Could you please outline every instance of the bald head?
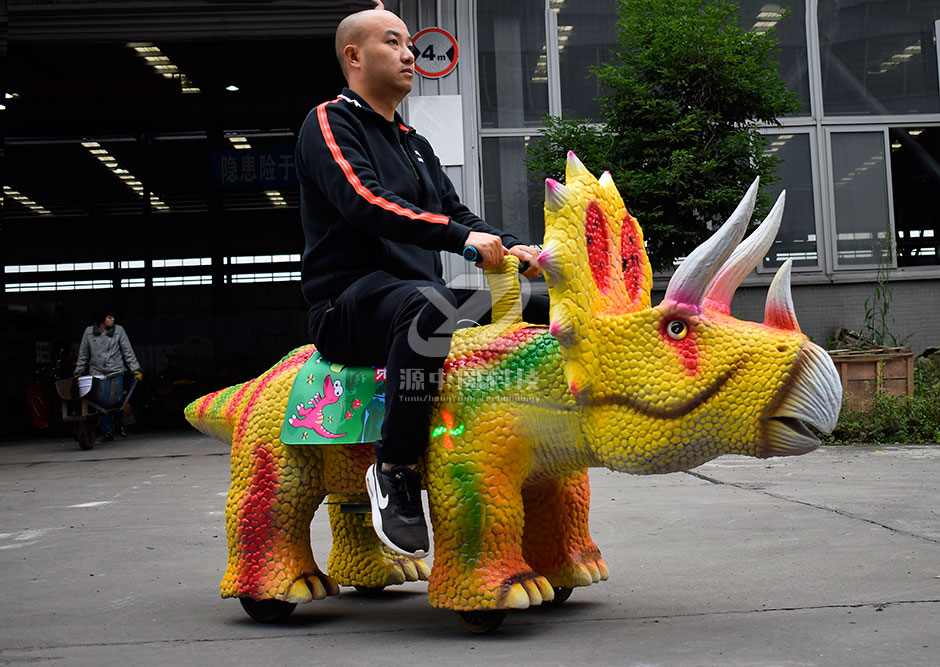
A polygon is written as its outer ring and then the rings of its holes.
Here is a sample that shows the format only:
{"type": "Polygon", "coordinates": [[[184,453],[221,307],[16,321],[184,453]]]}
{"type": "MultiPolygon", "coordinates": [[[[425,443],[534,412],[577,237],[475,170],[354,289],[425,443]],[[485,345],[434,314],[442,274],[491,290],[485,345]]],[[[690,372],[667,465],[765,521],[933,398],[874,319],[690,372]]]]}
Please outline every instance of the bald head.
{"type": "Polygon", "coordinates": [[[370,29],[392,17],[400,21],[395,14],[384,9],[379,2],[378,8],[363,10],[352,14],[344,18],[337,27],[335,41],[335,50],[336,56],[344,75],[348,78],[345,51],[346,46],[352,45],[357,47],[361,46],[370,29]]]}

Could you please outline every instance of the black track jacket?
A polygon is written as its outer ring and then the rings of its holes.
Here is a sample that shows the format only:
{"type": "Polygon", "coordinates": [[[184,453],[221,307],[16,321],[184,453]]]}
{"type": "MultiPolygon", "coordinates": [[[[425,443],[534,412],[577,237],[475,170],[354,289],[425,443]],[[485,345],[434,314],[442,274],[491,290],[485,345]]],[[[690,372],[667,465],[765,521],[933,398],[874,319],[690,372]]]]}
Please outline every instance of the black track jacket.
{"type": "Polygon", "coordinates": [[[416,279],[443,282],[439,251],[461,252],[470,230],[499,235],[507,248],[520,243],[515,237],[492,228],[462,204],[427,140],[403,123],[397,112],[392,123],[370,108],[364,100],[347,88],[339,97],[315,107],[306,117],[299,134],[295,155],[300,183],[300,204],[305,247],[302,263],[302,291],[312,310],[339,294],[354,281],[378,269],[402,279],[416,279]]]}

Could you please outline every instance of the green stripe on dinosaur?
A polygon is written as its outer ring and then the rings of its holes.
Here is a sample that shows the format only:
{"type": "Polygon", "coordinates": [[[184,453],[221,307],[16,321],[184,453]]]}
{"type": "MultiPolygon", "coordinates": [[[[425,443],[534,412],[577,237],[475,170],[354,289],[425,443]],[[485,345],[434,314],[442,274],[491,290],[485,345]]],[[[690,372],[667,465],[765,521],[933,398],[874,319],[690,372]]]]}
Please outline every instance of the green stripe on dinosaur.
{"type": "Polygon", "coordinates": [[[456,463],[450,466],[451,477],[457,489],[458,501],[459,525],[457,533],[465,537],[464,542],[459,546],[463,562],[468,565],[477,563],[480,558],[480,548],[482,540],[484,513],[484,506],[477,487],[478,475],[474,473],[471,466],[465,463],[456,463]]]}

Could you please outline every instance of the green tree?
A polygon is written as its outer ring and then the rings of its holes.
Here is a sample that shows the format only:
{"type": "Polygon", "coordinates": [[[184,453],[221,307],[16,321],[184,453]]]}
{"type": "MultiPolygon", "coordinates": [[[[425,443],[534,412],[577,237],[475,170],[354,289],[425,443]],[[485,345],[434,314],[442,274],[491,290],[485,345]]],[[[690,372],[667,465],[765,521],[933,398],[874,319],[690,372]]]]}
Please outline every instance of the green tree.
{"type": "MultiPolygon", "coordinates": [[[[773,182],[777,159],[764,153],[765,141],[756,128],[760,125],[777,124],[776,118],[799,109],[797,97],[788,91],[777,70],[776,52],[779,44],[772,31],[751,33],[740,26],[737,15],[738,3],[725,0],[618,0],[618,42],[609,62],[591,70],[608,92],[600,98],[603,120],[599,126],[576,118],[548,117],[545,132],[529,146],[528,169],[539,176],[563,177],[566,152],[572,149],[592,172],[610,171],[628,209],[643,225],[650,258],[655,269],[669,268],[675,258],[687,254],[731,213],[752,180],[760,174],[763,184],[773,182]]],[[[769,208],[770,199],[765,193],[758,202],[757,219],[769,208]]]]}

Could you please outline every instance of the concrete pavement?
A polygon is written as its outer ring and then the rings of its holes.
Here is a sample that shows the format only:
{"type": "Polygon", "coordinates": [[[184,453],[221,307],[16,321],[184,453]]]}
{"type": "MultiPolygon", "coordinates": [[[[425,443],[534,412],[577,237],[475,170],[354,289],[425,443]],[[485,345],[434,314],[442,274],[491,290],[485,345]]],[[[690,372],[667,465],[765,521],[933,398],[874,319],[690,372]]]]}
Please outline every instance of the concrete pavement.
{"type": "MultiPolygon", "coordinates": [[[[219,599],[218,586],[225,563],[224,503],[228,485],[228,447],[193,432],[134,436],[84,452],[67,439],[0,443],[0,566],[3,604],[0,608],[0,664],[127,665],[580,665],[939,665],[940,652],[940,446],[826,448],[802,457],[766,461],[726,456],[687,473],[637,478],[602,470],[592,470],[592,531],[611,571],[610,581],[576,591],[564,606],[510,613],[503,627],[491,635],[472,636],[457,623],[454,613],[429,607],[424,583],[412,583],[371,598],[345,588],[339,597],[303,605],[282,625],[260,625],[247,618],[237,601],[219,599]]],[[[324,567],[331,539],[324,511],[311,526],[315,553],[324,567]]]]}

